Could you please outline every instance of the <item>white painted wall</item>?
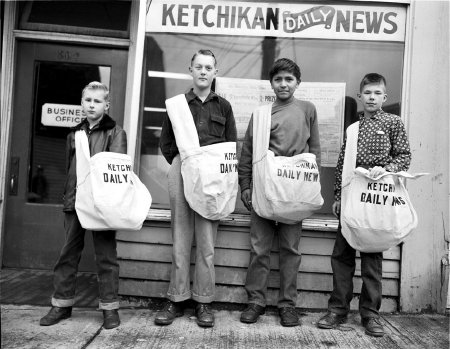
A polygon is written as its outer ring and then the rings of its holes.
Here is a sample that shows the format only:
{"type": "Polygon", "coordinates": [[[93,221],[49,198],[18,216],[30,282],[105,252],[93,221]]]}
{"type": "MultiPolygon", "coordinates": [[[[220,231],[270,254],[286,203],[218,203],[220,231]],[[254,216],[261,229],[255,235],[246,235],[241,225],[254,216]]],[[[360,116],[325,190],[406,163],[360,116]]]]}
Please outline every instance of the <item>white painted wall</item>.
{"type": "Polygon", "coordinates": [[[430,1],[418,0],[411,3],[412,26],[410,60],[409,83],[406,87],[406,109],[409,113],[406,117],[413,159],[410,172],[430,172],[430,175],[417,180],[408,182],[409,193],[419,216],[419,226],[406,241],[403,248],[400,307],[402,311],[411,312],[430,310],[444,312],[446,307],[448,287],[448,267],[441,264],[441,259],[447,255],[449,234],[449,76],[449,1],[430,1]]]}

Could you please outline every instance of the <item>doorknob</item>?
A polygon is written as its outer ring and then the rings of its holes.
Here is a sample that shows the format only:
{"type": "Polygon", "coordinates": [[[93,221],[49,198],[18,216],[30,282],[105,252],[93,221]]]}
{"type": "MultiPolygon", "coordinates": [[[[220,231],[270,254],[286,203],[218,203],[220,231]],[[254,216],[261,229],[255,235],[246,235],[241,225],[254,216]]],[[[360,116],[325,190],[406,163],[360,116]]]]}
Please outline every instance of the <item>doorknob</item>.
{"type": "Polygon", "coordinates": [[[19,157],[13,157],[11,158],[10,177],[10,187],[9,194],[12,195],[17,196],[18,192],[18,187],[19,167],[19,157]]]}

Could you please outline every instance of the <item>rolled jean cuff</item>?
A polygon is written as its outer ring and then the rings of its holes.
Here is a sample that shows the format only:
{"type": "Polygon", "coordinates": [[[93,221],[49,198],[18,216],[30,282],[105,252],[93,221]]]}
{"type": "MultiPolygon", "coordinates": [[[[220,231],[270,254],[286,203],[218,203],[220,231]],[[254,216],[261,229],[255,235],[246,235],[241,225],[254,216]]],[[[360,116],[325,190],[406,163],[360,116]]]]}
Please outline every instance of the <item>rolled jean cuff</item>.
{"type": "Polygon", "coordinates": [[[60,307],[62,308],[67,307],[71,307],[74,305],[75,301],[74,299],[57,299],[53,297],[52,296],[51,302],[52,306],[60,307]]]}
{"type": "Polygon", "coordinates": [[[335,314],[339,316],[345,316],[343,315],[347,316],[349,312],[349,311],[344,310],[330,307],[328,307],[328,311],[335,314]]]}
{"type": "Polygon", "coordinates": [[[119,309],[120,305],[119,301],[117,301],[113,302],[105,303],[99,302],[99,309],[102,310],[114,310],[119,309]]]}
{"type": "Polygon", "coordinates": [[[189,291],[182,294],[172,294],[168,292],[167,293],[167,297],[170,301],[175,302],[181,302],[187,300],[191,298],[191,292],[189,291]]]}
{"type": "Polygon", "coordinates": [[[203,296],[197,295],[193,293],[192,298],[195,301],[201,303],[211,303],[213,302],[215,297],[213,293],[213,295],[205,296],[203,296]]]}
{"type": "Polygon", "coordinates": [[[249,304],[254,304],[258,305],[262,307],[266,307],[266,302],[258,300],[252,300],[247,303],[249,304]]]}

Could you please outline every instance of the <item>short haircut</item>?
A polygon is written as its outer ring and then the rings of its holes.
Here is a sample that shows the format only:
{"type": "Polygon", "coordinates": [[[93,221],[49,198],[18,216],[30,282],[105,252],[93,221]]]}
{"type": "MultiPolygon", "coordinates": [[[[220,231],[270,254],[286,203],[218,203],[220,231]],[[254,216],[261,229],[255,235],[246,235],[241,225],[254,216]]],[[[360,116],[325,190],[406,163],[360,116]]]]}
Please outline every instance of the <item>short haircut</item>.
{"type": "Polygon", "coordinates": [[[214,66],[218,65],[217,64],[217,61],[215,56],[213,52],[211,50],[207,49],[200,49],[194,54],[191,60],[191,67],[195,59],[198,55],[204,55],[213,57],[214,61],[214,66]]]}
{"type": "Polygon", "coordinates": [[[105,101],[109,101],[110,100],[109,95],[109,91],[108,87],[104,84],[96,81],[93,81],[84,87],[84,88],[82,92],[82,97],[83,97],[86,90],[100,90],[104,91],[105,95],[105,101]]]}
{"type": "Polygon", "coordinates": [[[286,71],[294,75],[298,81],[299,83],[301,80],[301,72],[299,66],[293,61],[289,59],[285,58],[281,58],[277,60],[276,60],[272,66],[269,72],[269,77],[271,82],[273,78],[277,73],[278,73],[282,71],[286,71]]]}
{"type": "Polygon", "coordinates": [[[360,91],[361,93],[365,85],[377,83],[378,84],[383,83],[385,87],[387,86],[386,81],[386,79],[381,75],[377,73],[369,73],[365,75],[361,81],[360,86],[360,91]]]}

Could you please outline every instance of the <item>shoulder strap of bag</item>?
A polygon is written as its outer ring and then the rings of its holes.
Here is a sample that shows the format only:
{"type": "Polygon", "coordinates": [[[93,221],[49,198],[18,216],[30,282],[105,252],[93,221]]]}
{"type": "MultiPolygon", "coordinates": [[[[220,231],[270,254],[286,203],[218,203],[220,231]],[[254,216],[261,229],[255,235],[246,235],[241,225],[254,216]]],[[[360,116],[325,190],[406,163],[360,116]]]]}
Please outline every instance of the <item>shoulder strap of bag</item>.
{"type": "Polygon", "coordinates": [[[89,163],[90,159],[90,155],[89,142],[85,130],[80,130],[75,132],[75,140],[76,162],[77,186],[83,183],[86,179],[90,172],[90,167],[89,163]]]}
{"type": "Polygon", "coordinates": [[[349,126],[346,131],[346,143],[342,176],[342,187],[348,185],[353,175],[354,171],[356,167],[357,147],[358,136],[359,128],[359,121],[349,126]]]}
{"type": "MultiPolygon", "coordinates": [[[[82,151],[82,153],[83,157],[88,159],[90,158],[90,154],[89,143],[86,133],[84,130],[79,130],[75,132],[75,145],[76,151],[82,151]]],[[[78,157],[77,155],[77,159],[78,161],[78,157]]]]}
{"type": "Polygon", "coordinates": [[[272,103],[258,107],[253,114],[253,163],[259,162],[266,154],[269,147],[270,135],[271,117],[272,107],[272,103]]]}
{"type": "Polygon", "coordinates": [[[181,157],[184,158],[193,150],[197,150],[200,146],[197,130],[194,122],[193,117],[184,94],[180,94],[165,101],[167,112],[171,122],[176,140],[177,146],[180,152],[181,157]]]}

